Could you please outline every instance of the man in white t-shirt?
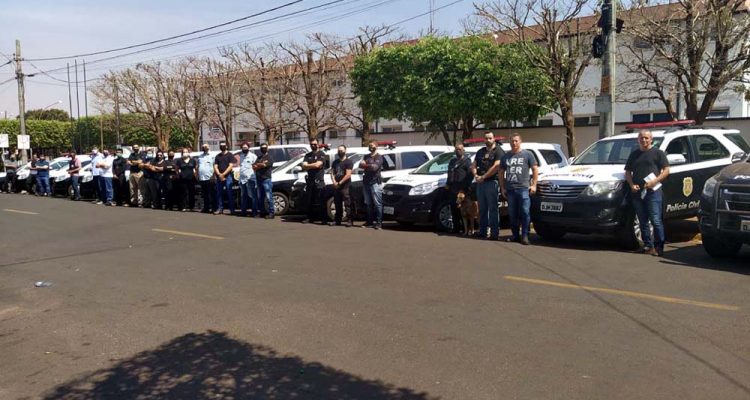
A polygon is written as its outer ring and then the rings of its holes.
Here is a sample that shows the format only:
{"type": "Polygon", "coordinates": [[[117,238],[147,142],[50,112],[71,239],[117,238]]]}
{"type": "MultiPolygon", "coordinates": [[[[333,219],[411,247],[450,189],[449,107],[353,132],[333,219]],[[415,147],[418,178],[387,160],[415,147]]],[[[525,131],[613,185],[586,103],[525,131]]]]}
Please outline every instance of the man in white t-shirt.
{"type": "Polygon", "coordinates": [[[104,204],[108,206],[112,206],[113,194],[113,188],[112,184],[113,176],[113,164],[114,158],[110,154],[108,150],[104,150],[99,162],[94,165],[100,170],[100,181],[102,182],[103,190],[104,204]]]}
{"type": "Polygon", "coordinates": [[[91,153],[91,168],[94,186],[97,200],[94,201],[95,204],[102,204],[104,200],[104,193],[103,182],[101,179],[101,169],[97,165],[102,161],[102,155],[99,151],[97,147],[93,147],[91,153]]]}

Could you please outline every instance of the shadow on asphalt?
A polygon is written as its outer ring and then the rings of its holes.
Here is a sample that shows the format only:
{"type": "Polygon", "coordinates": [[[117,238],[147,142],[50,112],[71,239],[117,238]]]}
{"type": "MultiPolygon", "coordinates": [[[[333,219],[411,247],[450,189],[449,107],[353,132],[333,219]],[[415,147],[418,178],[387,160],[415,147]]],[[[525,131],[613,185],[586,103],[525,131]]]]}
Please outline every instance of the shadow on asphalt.
{"type": "Polygon", "coordinates": [[[268,347],[251,344],[230,338],[227,334],[213,331],[198,334],[192,333],[177,338],[153,350],[140,353],[109,368],[93,372],[61,385],[45,395],[45,399],[87,400],[92,399],[198,399],[217,398],[250,399],[431,399],[427,394],[392,386],[376,380],[368,380],[316,363],[307,363],[297,357],[280,355],[268,347]]]}
{"type": "Polygon", "coordinates": [[[746,275],[750,275],[750,246],[745,245],[737,256],[725,258],[714,258],[708,255],[700,244],[696,244],[667,250],[661,260],[662,263],[679,267],[700,268],[746,275]]]}

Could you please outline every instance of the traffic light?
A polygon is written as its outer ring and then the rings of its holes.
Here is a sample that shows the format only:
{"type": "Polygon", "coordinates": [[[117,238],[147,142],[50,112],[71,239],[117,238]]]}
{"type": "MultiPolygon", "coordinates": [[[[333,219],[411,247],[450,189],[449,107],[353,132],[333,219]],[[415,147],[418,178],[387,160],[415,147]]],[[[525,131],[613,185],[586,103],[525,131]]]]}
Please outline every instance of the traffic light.
{"type": "Polygon", "coordinates": [[[592,47],[592,54],[594,58],[600,58],[604,55],[605,49],[605,43],[604,39],[602,35],[596,35],[593,40],[592,47]]]}

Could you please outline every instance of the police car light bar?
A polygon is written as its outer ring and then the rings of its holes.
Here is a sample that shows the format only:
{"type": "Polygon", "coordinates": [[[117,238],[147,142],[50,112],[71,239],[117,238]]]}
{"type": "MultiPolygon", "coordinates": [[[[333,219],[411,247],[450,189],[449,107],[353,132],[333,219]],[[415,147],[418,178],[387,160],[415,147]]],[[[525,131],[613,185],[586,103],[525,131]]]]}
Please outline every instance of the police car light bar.
{"type": "Polygon", "coordinates": [[[396,147],[397,141],[377,141],[376,144],[377,146],[382,147],[388,147],[386,148],[392,149],[396,147]]]}
{"type": "Polygon", "coordinates": [[[692,120],[679,120],[675,121],[655,122],[648,123],[629,124],[624,127],[627,129],[640,129],[657,128],[664,127],[685,126],[694,125],[696,121],[692,120]]]}
{"type": "MultiPolygon", "coordinates": [[[[482,138],[473,138],[464,140],[463,143],[466,147],[466,145],[477,144],[482,144],[486,141],[485,140],[482,136],[482,138]]],[[[507,138],[503,136],[495,136],[494,138],[495,142],[500,142],[505,139],[507,138]]]]}

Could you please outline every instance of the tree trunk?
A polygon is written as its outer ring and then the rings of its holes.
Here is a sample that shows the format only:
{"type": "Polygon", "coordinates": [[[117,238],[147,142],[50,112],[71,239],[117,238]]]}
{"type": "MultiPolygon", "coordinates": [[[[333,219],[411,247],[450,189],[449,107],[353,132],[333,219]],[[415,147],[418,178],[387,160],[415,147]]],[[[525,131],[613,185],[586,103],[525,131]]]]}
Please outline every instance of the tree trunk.
{"type": "Polygon", "coordinates": [[[441,126],[440,129],[441,132],[446,143],[446,145],[451,145],[451,140],[449,135],[445,127],[441,126]]]}
{"type": "Polygon", "coordinates": [[[561,106],[561,111],[563,122],[566,132],[566,143],[569,157],[575,157],[577,154],[577,147],[575,135],[574,118],[573,112],[571,107],[561,106]]]}
{"type": "Polygon", "coordinates": [[[265,130],[266,136],[266,140],[269,145],[272,145],[276,143],[276,136],[273,131],[271,127],[266,127],[265,130]]]}
{"type": "Polygon", "coordinates": [[[367,120],[363,120],[363,126],[361,132],[361,145],[364,147],[368,146],[368,145],[370,141],[370,122],[367,120]]]}

